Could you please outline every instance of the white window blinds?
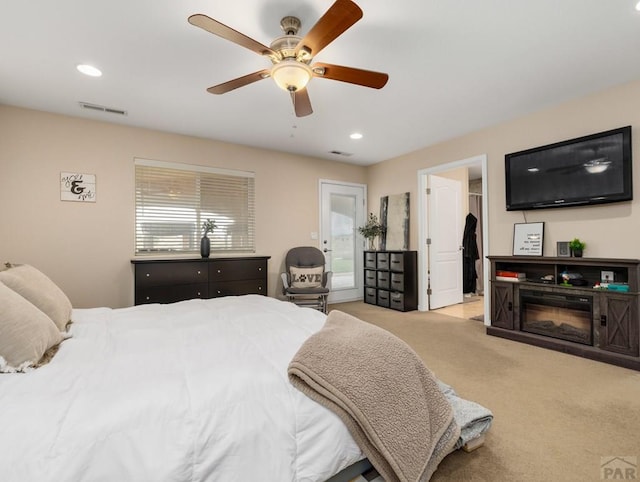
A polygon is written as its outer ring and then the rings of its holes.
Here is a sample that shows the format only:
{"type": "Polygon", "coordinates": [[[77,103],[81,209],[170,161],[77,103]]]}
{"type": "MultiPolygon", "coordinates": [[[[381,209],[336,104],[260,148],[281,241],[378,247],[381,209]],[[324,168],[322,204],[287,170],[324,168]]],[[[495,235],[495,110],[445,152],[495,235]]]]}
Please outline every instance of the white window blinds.
{"type": "Polygon", "coordinates": [[[135,159],[135,215],[136,219],[135,254],[199,253],[202,223],[208,219],[215,221],[217,228],[208,235],[211,242],[211,252],[222,251],[255,252],[255,200],[254,173],[139,159],[135,159]]]}

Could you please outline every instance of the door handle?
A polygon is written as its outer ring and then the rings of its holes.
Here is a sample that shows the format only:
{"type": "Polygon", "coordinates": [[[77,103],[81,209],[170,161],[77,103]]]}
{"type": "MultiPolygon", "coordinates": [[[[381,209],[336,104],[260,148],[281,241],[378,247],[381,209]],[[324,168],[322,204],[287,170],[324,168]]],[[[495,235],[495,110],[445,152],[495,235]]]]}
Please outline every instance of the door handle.
{"type": "Polygon", "coordinates": [[[323,252],[327,253],[326,252],[332,251],[332,250],[325,248],[324,247],[323,252]]]}

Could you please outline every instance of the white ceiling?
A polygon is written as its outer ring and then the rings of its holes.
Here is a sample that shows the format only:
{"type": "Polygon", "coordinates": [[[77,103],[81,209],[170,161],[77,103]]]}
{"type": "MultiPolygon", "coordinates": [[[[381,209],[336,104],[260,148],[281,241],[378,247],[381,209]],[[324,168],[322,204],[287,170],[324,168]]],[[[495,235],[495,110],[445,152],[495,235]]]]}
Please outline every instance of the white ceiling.
{"type": "Polygon", "coordinates": [[[220,96],[206,93],[208,87],[270,66],[268,59],[188,24],[187,16],[202,12],[266,45],[281,34],[278,21],[288,14],[301,18],[303,35],[332,4],[332,0],[103,0],[1,0],[0,5],[0,103],[219,140],[364,165],[378,162],[576,97],[640,78],[640,13],[634,10],[635,0],[394,0],[357,0],[365,16],[321,52],[314,60],[389,73],[390,81],[381,91],[325,79],[313,79],[308,88],[314,112],[310,117],[295,118],[289,97],[268,78],[220,96]],[[126,117],[80,109],[80,101],[128,111],[126,117]],[[92,63],[105,73],[101,78],[88,78],[75,70],[78,63],[92,63]],[[365,136],[357,142],[348,137],[356,130],[365,136]],[[329,151],[352,153],[348,158],[329,151]]]}

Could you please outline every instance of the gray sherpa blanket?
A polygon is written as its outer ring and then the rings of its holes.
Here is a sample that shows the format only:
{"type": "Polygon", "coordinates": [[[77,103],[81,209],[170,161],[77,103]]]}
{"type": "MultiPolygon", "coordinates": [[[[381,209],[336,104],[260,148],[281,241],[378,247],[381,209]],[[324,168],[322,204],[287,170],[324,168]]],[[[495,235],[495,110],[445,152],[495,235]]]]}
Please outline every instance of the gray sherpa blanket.
{"type": "Polygon", "coordinates": [[[460,428],[460,436],[454,448],[457,450],[469,442],[479,437],[489,430],[493,420],[493,415],[491,411],[485,407],[475,402],[461,398],[452,387],[443,382],[438,379],[438,384],[442,392],[450,403],[453,409],[456,422],[460,428]]]}
{"type": "Polygon", "coordinates": [[[328,316],[323,328],[306,340],[289,365],[288,372],[291,383],[309,397],[336,413],[344,422],[357,443],[386,482],[421,482],[429,480],[439,463],[455,446],[460,430],[454,419],[452,407],[439,388],[436,378],[407,344],[387,331],[342,312],[333,310],[328,316]]]}

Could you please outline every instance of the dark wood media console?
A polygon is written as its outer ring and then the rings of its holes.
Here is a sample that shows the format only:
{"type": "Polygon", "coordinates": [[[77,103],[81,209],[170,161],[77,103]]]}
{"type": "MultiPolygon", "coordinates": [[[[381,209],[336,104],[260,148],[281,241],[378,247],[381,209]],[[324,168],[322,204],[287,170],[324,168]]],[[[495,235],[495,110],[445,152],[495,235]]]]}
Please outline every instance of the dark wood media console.
{"type": "Polygon", "coordinates": [[[633,369],[640,370],[640,260],[633,259],[553,257],[488,256],[491,264],[491,326],[486,327],[488,334],[547,348],[633,369]],[[603,273],[613,274],[613,281],[618,285],[628,286],[628,291],[619,291],[593,287],[601,282],[603,273]],[[526,277],[519,279],[497,276],[501,271],[525,273],[526,277]],[[573,285],[563,283],[563,273],[569,273],[566,277],[573,285]]]}

